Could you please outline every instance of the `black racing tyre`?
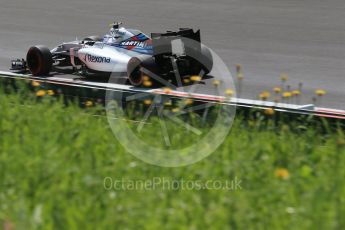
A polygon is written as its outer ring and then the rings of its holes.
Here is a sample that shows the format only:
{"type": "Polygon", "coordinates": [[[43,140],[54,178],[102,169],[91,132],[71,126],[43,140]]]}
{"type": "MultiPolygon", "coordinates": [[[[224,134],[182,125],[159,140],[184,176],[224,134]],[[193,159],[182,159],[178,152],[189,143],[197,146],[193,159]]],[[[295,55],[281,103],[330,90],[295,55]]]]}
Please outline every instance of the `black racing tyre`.
{"type": "Polygon", "coordinates": [[[27,53],[27,57],[26,58],[28,67],[33,76],[37,76],[44,75],[48,75],[52,67],[53,62],[52,55],[50,51],[47,47],[43,46],[32,46],[27,53]]]}
{"type": "Polygon", "coordinates": [[[95,42],[100,41],[103,39],[99,36],[95,36],[97,35],[93,36],[90,36],[86,38],[83,39],[83,41],[94,41],[95,42]]]}
{"type": "Polygon", "coordinates": [[[202,69],[204,70],[205,74],[209,74],[212,70],[213,66],[213,59],[211,51],[207,47],[202,44],[201,45],[201,55],[202,53],[201,62],[203,67],[202,69]]]}

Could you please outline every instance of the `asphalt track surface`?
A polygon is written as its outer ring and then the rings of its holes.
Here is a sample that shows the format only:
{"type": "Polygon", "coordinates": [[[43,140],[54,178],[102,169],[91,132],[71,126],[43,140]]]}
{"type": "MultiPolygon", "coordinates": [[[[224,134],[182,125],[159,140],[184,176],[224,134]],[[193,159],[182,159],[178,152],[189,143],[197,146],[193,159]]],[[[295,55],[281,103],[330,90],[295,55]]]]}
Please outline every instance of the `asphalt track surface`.
{"type": "Polygon", "coordinates": [[[289,74],[289,84],[296,88],[299,82],[303,82],[306,94],[303,98],[303,103],[311,103],[314,89],[323,88],[329,93],[322,101],[321,106],[341,109],[345,109],[345,0],[339,0],[191,0],[61,0],[57,1],[49,0],[1,0],[0,6],[0,70],[7,70],[11,58],[24,57],[28,48],[35,44],[44,44],[51,48],[64,41],[74,40],[76,36],[80,38],[96,34],[104,34],[108,29],[108,24],[116,19],[125,22],[125,26],[129,28],[137,28],[148,34],[152,32],[162,32],[169,29],[173,30],[179,27],[193,27],[201,29],[203,42],[217,53],[228,66],[234,75],[234,65],[239,62],[243,67],[245,76],[242,97],[249,98],[255,98],[262,90],[266,90],[280,84],[279,73],[284,72],[289,74]]]}

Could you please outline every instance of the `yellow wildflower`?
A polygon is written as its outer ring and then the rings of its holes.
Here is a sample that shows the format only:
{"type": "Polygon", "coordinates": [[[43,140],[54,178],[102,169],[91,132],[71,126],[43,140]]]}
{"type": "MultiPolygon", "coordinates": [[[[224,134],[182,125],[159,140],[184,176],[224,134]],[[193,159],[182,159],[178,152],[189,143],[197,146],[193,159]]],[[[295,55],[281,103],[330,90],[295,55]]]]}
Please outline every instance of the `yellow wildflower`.
{"type": "Polygon", "coordinates": [[[164,105],[167,106],[172,106],[172,101],[168,100],[170,101],[165,102],[164,105]]]}
{"type": "Polygon", "coordinates": [[[40,83],[36,81],[32,81],[31,85],[34,87],[39,87],[40,85],[40,83]]]}
{"type": "Polygon", "coordinates": [[[266,100],[271,96],[270,92],[266,91],[263,91],[259,96],[260,99],[262,100],[266,100]]]}
{"type": "Polygon", "coordinates": [[[196,75],[193,76],[192,75],[190,79],[195,82],[198,82],[202,80],[202,78],[200,76],[196,75]]]}
{"type": "Polygon", "coordinates": [[[173,108],[172,111],[173,113],[177,113],[181,110],[178,108],[173,108]]]}
{"type": "Polygon", "coordinates": [[[282,89],[279,87],[275,87],[274,86],[273,91],[278,94],[281,93],[282,89]]]}
{"type": "Polygon", "coordinates": [[[267,108],[268,109],[265,109],[264,113],[266,114],[264,115],[270,116],[274,115],[275,112],[273,108],[267,108]]]}
{"type": "Polygon", "coordinates": [[[144,86],[147,87],[151,87],[152,86],[152,82],[149,80],[145,80],[143,83],[144,86]]]}
{"type": "Polygon", "coordinates": [[[279,168],[277,169],[276,169],[275,173],[276,177],[277,177],[281,179],[288,179],[290,175],[289,176],[289,171],[285,168],[279,168]]]}
{"type": "Polygon", "coordinates": [[[145,75],[144,77],[143,75],[143,81],[150,81],[150,77],[145,75]]]}
{"type": "Polygon", "coordinates": [[[218,80],[214,80],[213,83],[213,85],[218,86],[220,85],[220,81],[218,80]]]}
{"type": "Polygon", "coordinates": [[[49,96],[53,96],[55,94],[53,90],[48,90],[47,93],[49,96]]]}
{"type": "Polygon", "coordinates": [[[241,72],[237,74],[237,78],[240,80],[243,80],[244,78],[243,72],[242,74],[241,72]]]}
{"type": "Polygon", "coordinates": [[[145,101],[144,99],[144,104],[147,105],[151,105],[152,104],[152,100],[148,99],[146,99],[145,101]]]}
{"type": "Polygon", "coordinates": [[[324,96],[326,93],[326,91],[321,89],[319,89],[315,91],[315,94],[319,96],[324,96]]]}
{"type": "Polygon", "coordinates": [[[85,106],[88,107],[92,107],[93,106],[93,102],[90,100],[89,100],[85,102],[85,106]]]}
{"type": "Polygon", "coordinates": [[[293,96],[298,96],[302,93],[298,90],[293,90],[292,93],[293,96]]]}
{"type": "Polygon", "coordinates": [[[229,96],[233,96],[234,92],[233,90],[229,89],[228,88],[225,92],[226,95],[229,96]]]}
{"type": "Polygon", "coordinates": [[[292,95],[292,93],[290,92],[284,92],[283,95],[284,98],[290,98],[292,95]]]}
{"type": "Polygon", "coordinates": [[[164,89],[163,87],[163,92],[166,94],[170,94],[172,91],[173,90],[167,87],[165,87],[164,89]]]}
{"type": "Polygon", "coordinates": [[[184,80],[183,78],[183,82],[186,84],[190,83],[190,79],[185,78],[184,80]]]}
{"type": "Polygon", "coordinates": [[[44,90],[40,90],[36,92],[36,96],[38,97],[42,97],[46,95],[46,91],[44,90]]]}
{"type": "Polygon", "coordinates": [[[185,102],[186,105],[192,105],[193,104],[193,100],[191,99],[186,99],[185,102]]]}

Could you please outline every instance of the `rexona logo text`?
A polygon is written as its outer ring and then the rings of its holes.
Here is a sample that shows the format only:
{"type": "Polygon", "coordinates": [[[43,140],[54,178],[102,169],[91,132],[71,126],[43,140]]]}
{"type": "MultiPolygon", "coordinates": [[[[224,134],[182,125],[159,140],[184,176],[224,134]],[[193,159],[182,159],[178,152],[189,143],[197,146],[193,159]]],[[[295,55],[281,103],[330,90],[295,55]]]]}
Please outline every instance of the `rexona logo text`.
{"type": "Polygon", "coordinates": [[[91,55],[90,54],[86,54],[85,57],[85,61],[96,63],[110,63],[111,59],[111,58],[104,57],[91,55]]]}

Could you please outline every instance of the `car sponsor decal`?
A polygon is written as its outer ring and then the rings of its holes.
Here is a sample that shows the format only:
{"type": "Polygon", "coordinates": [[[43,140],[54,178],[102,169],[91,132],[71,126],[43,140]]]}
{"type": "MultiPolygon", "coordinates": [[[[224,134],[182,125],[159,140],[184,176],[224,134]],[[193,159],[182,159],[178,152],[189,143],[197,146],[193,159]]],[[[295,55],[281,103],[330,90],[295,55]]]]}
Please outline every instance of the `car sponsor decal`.
{"type": "Polygon", "coordinates": [[[91,54],[86,54],[85,57],[84,61],[86,62],[99,63],[109,63],[111,62],[111,58],[99,56],[89,55],[91,54]]]}
{"type": "Polygon", "coordinates": [[[152,43],[151,39],[150,39],[143,34],[141,33],[137,35],[132,37],[127,40],[123,41],[119,44],[120,47],[125,48],[129,50],[138,49],[152,49],[152,43]]]}
{"type": "Polygon", "coordinates": [[[135,47],[139,47],[144,48],[146,45],[146,43],[141,41],[124,41],[119,44],[122,46],[126,46],[135,47]]]}
{"type": "Polygon", "coordinates": [[[143,54],[152,55],[153,53],[153,51],[152,40],[145,35],[141,33],[140,34],[133,36],[128,39],[118,43],[112,44],[109,45],[124,49],[129,50],[143,54]]]}

